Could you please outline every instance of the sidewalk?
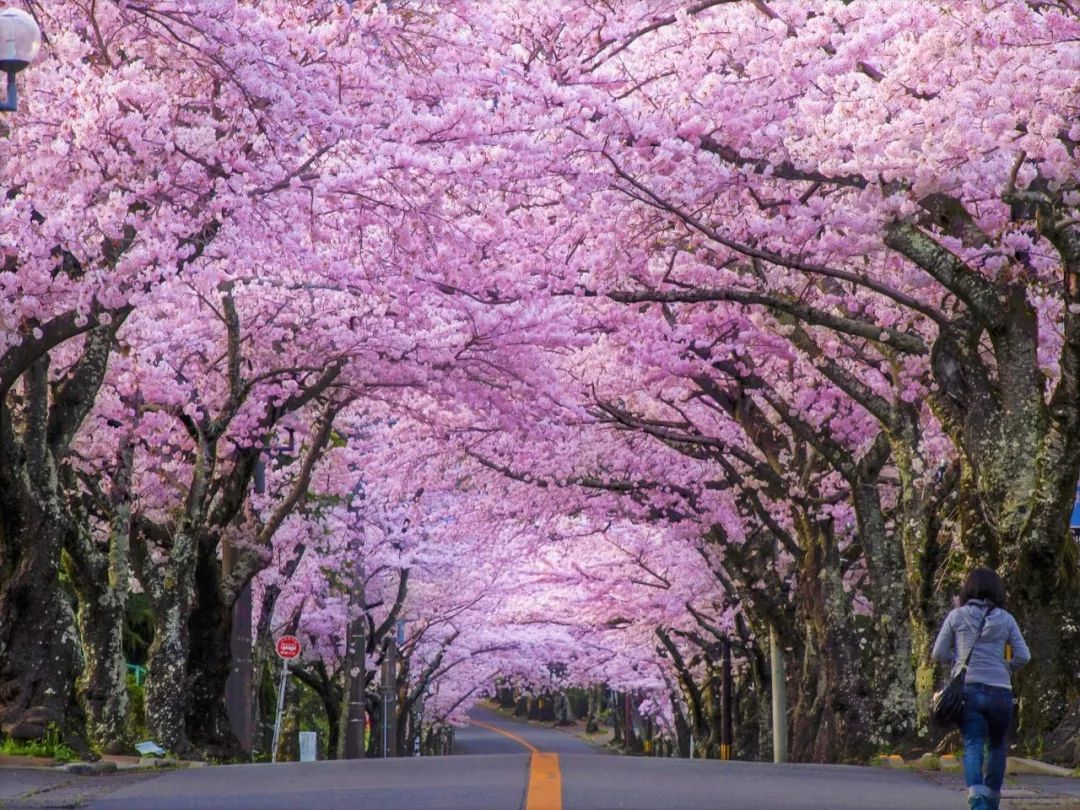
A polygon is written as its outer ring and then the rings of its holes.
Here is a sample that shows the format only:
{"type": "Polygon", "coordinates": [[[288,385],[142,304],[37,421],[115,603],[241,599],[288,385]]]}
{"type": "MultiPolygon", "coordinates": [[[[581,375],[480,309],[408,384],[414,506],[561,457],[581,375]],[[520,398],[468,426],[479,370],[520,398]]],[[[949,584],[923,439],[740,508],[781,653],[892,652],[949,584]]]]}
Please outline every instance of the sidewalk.
{"type": "MultiPolygon", "coordinates": [[[[1080,780],[1072,770],[1036,760],[1019,757],[1008,757],[1006,780],[1002,792],[1002,810],[1035,810],[1039,808],[1055,808],[1073,810],[1080,810],[1080,780]]],[[[883,758],[881,765],[890,768],[913,770],[920,773],[931,783],[955,789],[962,796],[965,790],[961,763],[952,756],[932,757],[906,762],[896,755],[883,758]]]]}
{"type": "MultiPolygon", "coordinates": [[[[1038,808],[1055,808],[1055,810],[1080,810],[1080,779],[1029,774],[1008,776],[1002,791],[1001,810],[1038,810],[1038,808]]],[[[959,772],[941,771],[920,771],[921,775],[932,783],[956,790],[958,796],[961,800],[966,791],[962,776],[959,772]]],[[[961,802],[957,804],[958,808],[963,806],[961,802]]]]}
{"type": "Polygon", "coordinates": [[[0,755],[0,808],[79,808],[92,799],[105,795],[126,784],[159,775],[164,769],[207,766],[202,762],[187,762],[170,759],[150,759],[133,756],[106,755],[96,762],[75,762],[57,765],[52,758],[0,755]]]}
{"type": "Polygon", "coordinates": [[[24,756],[0,755],[0,771],[9,769],[28,770],[38,770],[47,772],[72,773],[78,775],[96,775],[124,771],[179,767],[204,767],[207,763],[199,761],[178,760],[173,758],[112,755],[105,755],[95,762],[75,761],[59,765],[52,758],[24,756]]]}

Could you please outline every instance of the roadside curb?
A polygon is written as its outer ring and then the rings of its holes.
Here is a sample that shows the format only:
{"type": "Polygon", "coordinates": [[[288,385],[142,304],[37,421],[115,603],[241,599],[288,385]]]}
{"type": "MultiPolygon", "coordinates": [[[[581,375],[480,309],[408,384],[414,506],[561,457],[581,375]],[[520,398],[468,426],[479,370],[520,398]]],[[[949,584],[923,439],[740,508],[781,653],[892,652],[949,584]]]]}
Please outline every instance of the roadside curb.
{"type": "MultiPolygon", "coordinates": [[[[927,771],[957,772],[962,770],[962,763],[954,756],[950,754],[941,755],[925,754],[920,759],[904,760],[900,755],[893,754],[880,756],[878,764],[881,767],[927,771]]],[[[1072,769],[1028,758],[1009,756],[1007,760],[1006,775],[1036,775],[1075,779],[1080,777],[1080,773],[1072,769]]]]}
{"type": "Polygon", "coordinates": [[[1037,760],[1010,756],[1007,761],[1007,773],[1044,775],[1067,778],[1076,778],[1080,776],[1075,770],[1037,760]]]}
{"type": "Polygon", "coordinates": [[[190,768],[207,767],[208,763],[201,761],[188,761],[171,758],[145,758],[107,755],[94,762],[78,761],[57,764],[52,758],[5,755],[0,755],[0,770],[10,769],[29,770],[58,773],[67,773],[78,776],[94,776],[120,772],[148,771],[172,768],[190,768]]]}
{"type": "Polygon", "coordinates": [[[57,770],[79,776],[98,775],[110,773],[115,773],[118,769],[117,763],[102,760],[94,762],[76,762],[70,763],[57,767],[57,770]]]}

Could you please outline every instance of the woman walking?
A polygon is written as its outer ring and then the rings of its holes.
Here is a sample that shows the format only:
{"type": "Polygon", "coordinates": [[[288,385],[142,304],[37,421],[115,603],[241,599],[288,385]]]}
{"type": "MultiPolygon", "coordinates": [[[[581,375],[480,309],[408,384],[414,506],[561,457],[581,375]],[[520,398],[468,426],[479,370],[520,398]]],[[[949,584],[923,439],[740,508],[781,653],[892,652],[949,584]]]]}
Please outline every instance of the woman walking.
{"type": "Polygon", "coordinates": [[[1012,717],[1011,673],[1030,661],[1030,653],[1014,618],[1005,608],[1005,593],[1001,580],[992,569],[980,565],[970,572],[960,594],[960,605],[949,613],[936,639],[932,654],[933,660],[951,663],[954,676],[970,653],[964,688],[964,716],[961,728],[964,739],[963,765],[970,810],[998,810],[1006,762],[1006,736],[1012,717]]]}

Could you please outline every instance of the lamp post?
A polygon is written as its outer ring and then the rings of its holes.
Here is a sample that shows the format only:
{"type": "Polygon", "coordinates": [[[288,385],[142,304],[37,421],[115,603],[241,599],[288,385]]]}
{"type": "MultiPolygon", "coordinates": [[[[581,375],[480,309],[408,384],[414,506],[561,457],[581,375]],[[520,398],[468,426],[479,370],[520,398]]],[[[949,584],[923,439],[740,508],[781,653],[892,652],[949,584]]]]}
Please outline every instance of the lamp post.
{"type": "Polygon", "coordinates": [[[16,74],[29,65],[37,55],[41,45],[41,31],[34,18],[28,12],[15,8],[0,10],[0,69],[7,74],[7,91],[6,100],[0,103],[0,111],[17,111],[17,101],[16,74]]]}

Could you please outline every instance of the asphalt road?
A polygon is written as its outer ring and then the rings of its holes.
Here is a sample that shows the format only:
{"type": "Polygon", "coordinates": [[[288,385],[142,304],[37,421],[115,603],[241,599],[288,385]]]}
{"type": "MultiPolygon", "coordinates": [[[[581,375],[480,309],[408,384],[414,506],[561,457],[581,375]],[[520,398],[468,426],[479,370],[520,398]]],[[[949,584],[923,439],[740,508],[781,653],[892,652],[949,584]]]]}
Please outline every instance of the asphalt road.
{"type": "Polygon", "coordinates": [[[265,810],[448,810],[452,808],[483,810],[510,810],[522,807],[530,757],[524,753],[463,758],[443,757],[335,762],[262,764],[173,771],[153,780],[129,786],[89,805],[95,810],[245,810],[256,807],[265,810]]]}
{"type": "Polygon", "coordinates": [[[71,777],[63,773],[50,770],[34,769],[5,769],[0,771],[0,808],[5,807],[5,803],[22,796],[48,790],[71,781],[71,777]]]}
{"type": "Polygon", "coordinates": [[[473,724],[455,731],[454,755],[519,754],[526,750],[523,745],[505,734],[509,733],[519,737],[545,753],[613,756],[601,746],[591,745],[577,737],[554,728],[526,724],[506,717],[483,706],[475,706],[470,715],[473,724]]]}
{"type": "MultiPolygon", "coordinates": [[[[0,790],[0,808],[88,806],[94,810],[238,810],[249,808],[272,810],[599,810],[912,810],[960,810],[967,805],[957,776],[926,776],[907,771],[849,767],[615,757],[561,731],[518,723],[481,707],[473,715],[474,724],[456,734],[455,757],[210,767],[131,776],[88,778],[55,794],[58,799],[71,796],[71,787],[80,789],[83,805],[50,801],[48,789],[31,799],[2,802],[13,793],[0,790]],[[537,758],[556,768],[556,782],[537,783],[537,758]]],[[[1075,801],[1062,797],[1080,782],[1050,779],[1046,784],[1021,782],[1002,808],[1080,808],[1080,794],[1075,801]]],[[[0,788],[12,779],[11,772],[0,771],[0,788]]],[[[27,785],[48,779],[23,775],[27,785]]]]}

